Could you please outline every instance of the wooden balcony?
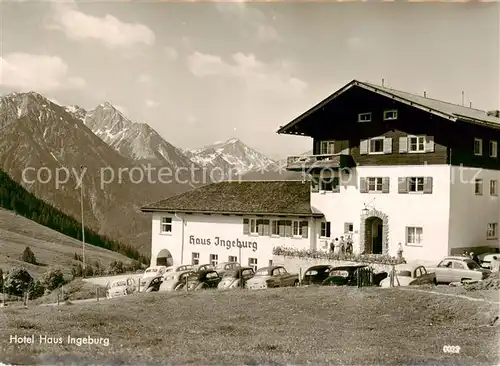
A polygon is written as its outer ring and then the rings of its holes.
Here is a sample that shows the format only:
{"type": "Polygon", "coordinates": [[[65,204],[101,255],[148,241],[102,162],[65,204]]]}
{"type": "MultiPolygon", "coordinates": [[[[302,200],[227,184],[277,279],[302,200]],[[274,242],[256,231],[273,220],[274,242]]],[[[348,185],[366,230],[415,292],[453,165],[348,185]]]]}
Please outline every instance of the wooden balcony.
{"type": "Polygon", "coordinates": [[[287,157],[287,170],[292,171],[300,171],[311,172],[315,170],[328,169],[339,169],[352,167],[356,165],[351,155],[343,154],[338,154],[306,155],[304,155],[287,157]]]}

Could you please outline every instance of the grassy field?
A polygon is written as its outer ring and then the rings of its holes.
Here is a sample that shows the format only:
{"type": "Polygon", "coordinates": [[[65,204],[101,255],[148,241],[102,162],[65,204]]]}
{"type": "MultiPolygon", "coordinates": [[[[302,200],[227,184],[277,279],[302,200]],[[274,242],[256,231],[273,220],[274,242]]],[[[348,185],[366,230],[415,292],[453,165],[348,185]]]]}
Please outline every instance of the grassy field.
{"type": "Polygon", "coordinates": [[[432,364],[467,365],[498,364],[500,360],[497,349],[500,332],[499,321],[490,327],[491,320],[500,314],[497,305],[438,295],[393,289],[365,288],[306,287],[260,291],[177,293],[151,293],[110,300],[98,303],[49,307],[7,308],[0,309],[0,361],[18,364],[90,364],[217,364],[307,364],[432,364]],[[98,337],[109,338],[109,345],[59,345],[38,344],[39,335],[55,337],[98,337]],[[35,335],[35,345],[15,345],[8,343],[11,335],[35,335]],[[448,354],[443,352],[444,345],[460,346],[460,354],[448,354]]]}
{"type": "MultiPolygon", "coordinates": [[[[7,210],[0,209],[0,267],[5,271],[12,267],[19,266],[23,266],[29,271],[32,276],[37,276],[45,272],[49,266],[57,265],[63,268],[66,273],[70,273],[72,264],[77,262],[73,260],[74,253],[81,254],[82,248],[81,242],[32,221],[7,210]],[[32,265],[21,261],[22,254],[26,246],[30,246],[41,266],[32,265]]],[[[86,256],[87,260],[92,261],[98,260],[105,266],[114,260],[120,260],[126,264],[131,260],[120,254],[94,246],[86,245],[86,256]]]]}

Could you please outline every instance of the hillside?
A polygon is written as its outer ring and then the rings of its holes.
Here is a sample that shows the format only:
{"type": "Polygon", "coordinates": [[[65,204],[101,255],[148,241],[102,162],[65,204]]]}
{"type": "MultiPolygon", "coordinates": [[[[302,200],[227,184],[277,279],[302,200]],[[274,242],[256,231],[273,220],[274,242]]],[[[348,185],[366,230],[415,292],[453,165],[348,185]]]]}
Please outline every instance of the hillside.
{"type": "MultiPolygon", "coordinates": [[[[12,267],[19,266],[23,266],[29,271],[32,276],[37,276],[45,272],[49,266],[61,266],[66,273],[70,274],[72,265],[79,263],[73,259],[74,253],[81,254],[82,248],[81,242],[60,233],[14,213],[0,208],[0,267],[5,271],[12,267]],[[20,260],[23,252],[26,246],[30,246],[41,266],[31,265],[20,260]]],[[[112,251],[90,245],[86,245],[86,258],[91,262],[99,261],[102,265],[106,266],[113,261],[120,261],[127,263],[132,260],[122,255],[112,251]]]]}
{"type": "MultiPolygon", "coordinates": [[[[81,222],[69,216],[28,192],[22,187],[11,179],[6,173],[0,170],[0,208],[2,208],[13,211],[20,215],[33,220],[45,226],[76,239],[80,241],[82,236],[81,222]]],[[[125,255],[131,258],[147,262],[147,259],[141,256],[138,251],[130,246],[125,245],[98,234],[85,227],[85,232],[86,242],[102,248],[109,249],[125,255]]],[[[0,229],[4,224],[0,220],[0,229]]]]}

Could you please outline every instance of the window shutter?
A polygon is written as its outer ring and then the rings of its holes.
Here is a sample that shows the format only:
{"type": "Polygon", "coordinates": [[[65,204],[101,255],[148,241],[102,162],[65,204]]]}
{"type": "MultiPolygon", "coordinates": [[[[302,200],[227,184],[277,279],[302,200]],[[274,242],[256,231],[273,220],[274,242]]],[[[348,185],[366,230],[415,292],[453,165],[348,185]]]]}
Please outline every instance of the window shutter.
{"type": "Polygon", "coordinates": [[[391,154],[392,152],[392,138],[384,138],[383,149],[384,154],[391,154]]]}
{"type": "Polygon", "coordinates": [[[302,230],[302,237],[304,238],[308,238],[308,223],[307,221],[303,221],[301,222],[302,230]]]}
{"type": "Polygon", "coordinates": [[[319,192],[319,178],[313,176],[311,180],[311,192],[319,192]]]}
{"type": "Polygon", "coordinates": [[[399,138],[399,153],[407,153],[408,151],[408,137],[406,136],[399,138]]]}
{"type": "Polygon", "coordinates": [[[285,221],[285,237],[292,237],[292,222],[290,221],[285,221]]]}
{"type": "Polygon", "coordinates": [[[331,235],[331,224],[330,222],[326,222],[326,237],[330,237],[331,235]]]}
{"type": "Polygon", "coordinates": [[[258,220],[257,221],[257,231],[259,235],[263,235],[263,221],[264,220],[260,219],[258,220]]]}
{"type": "Polygon", "coordinates": [[[425,152],[434,152],[434,136],[426,136],[425,147],[425,152]]]}
{"type": "Polygon", "coordinates": [[[247,218],[243,219],[243,234],[249,234],[249,219],[245,219],[247,218]]]}
{"type": "Polygon", "coordinates": [[[398,180],[398,193],[408,193],[408,178],[406,177],[399,177],[398,180]]]}
{"type": "Polygon", "coordinates": [[[433,187],[433,178],[431,177],[425,177],[424,180],[424,189],[423,193],[430,194],[432,193],[433,187]]]}
{"type": "Polygon", "coordinates": [[[270,220],[263,220],[263,235],[270,235],[270,220]]]}
{"type": "Polygon", "coordinates": [[[361,177],[360,180],[360,188],[359,186],[360,193],[367,193],[368,191],[368,185],[367,178],[363,177],[361,177]]]}
{"type": "Polygon", "coordinates": [[[382,193],[389,193],[390,189],[390,178],[388,177],[383,177],[382,180],[382,193]]]}
{"type": "Polygon", "coordinates": [[[344,223],[344,234],[350,233],[349,232],[349,228],[351,224],[352,223],[344,223]]]}
{"type": "Polygon", "coordinates": [[[286,230],[285,229],[285,221],[281,220],[278,223],[279,236],[280,236],[284,237],[285,235],[286,230]]]}
{"type": "Polygon", "coordinates": [[[368,140],[361,140],[360,143],[360,153],[361,155],[365,155],[368,154],[368,140]]]}

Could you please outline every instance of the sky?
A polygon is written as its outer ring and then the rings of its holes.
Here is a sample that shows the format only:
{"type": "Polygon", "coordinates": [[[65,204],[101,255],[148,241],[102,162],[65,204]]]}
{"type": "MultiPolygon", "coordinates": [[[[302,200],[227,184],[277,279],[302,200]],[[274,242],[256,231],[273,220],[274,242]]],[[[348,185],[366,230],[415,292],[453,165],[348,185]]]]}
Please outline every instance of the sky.
{"type": "Polygon", "coordinates": [[[61,105],[78,105],[89,110],[105,101],[112,103],[134,122],[147,122],[168,141],[179,148],[196,148],[235,137],[272,158],[280,158],[312,150],[311,138],[276,134],[277,129],[354,79],[380,84],[383,77],[386,86],[427,96],[460,104],[464,89],[466,103],[485,110],[500,109],[500,3],[312,3],[239,3],[91,2],[32,2],[5,0],[0,5],[0,93],[35,90],[61,105]]]}

